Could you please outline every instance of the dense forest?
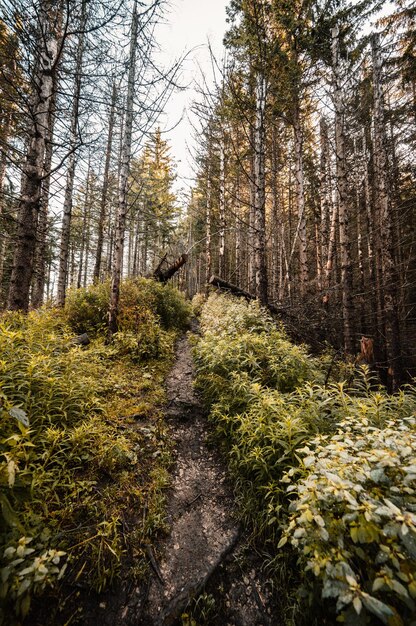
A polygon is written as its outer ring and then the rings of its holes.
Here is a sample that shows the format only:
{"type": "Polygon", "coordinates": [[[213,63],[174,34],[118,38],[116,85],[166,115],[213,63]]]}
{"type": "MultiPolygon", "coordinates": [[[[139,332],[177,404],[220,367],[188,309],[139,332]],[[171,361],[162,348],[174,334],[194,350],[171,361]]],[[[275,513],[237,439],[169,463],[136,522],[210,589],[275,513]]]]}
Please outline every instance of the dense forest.
{"type": "MultiPolygon", "coordinates": [[[[257,626],[319,624],[414,624],[416,589],[415,419],[416,319],[416,5],[414,0],[232,0],[223,6],[228,18],[222,59],[209,46],[212,75],[195,78],[197,96],[191,107],[193,176],[188,191],[178,189],[177,160],[163,124],[165,104],[186,88],[181,71],[190,51],[162,66],[159,28],[171,18],[166,0],[0,0],[0,624],[96,624],[106,612],[103,624],[240,624],[257,626]],[[171,542],[179,562],[166,560],[177,519],[194,513],[201,518],[211,507],[212,546],[205,528],[210,568],[190,583],[186,536],[171,542]],[[249,604],[236,609],[235,586],[240,584],[249,604]],[[190,474],[196,449],[209,465],[190,474]],[[242,519],[245,539],[229,520],[242,519]],[[231,565],[222,556],[240,550],[231,565]],[[234,487],[223,486],[222,472],[226,472],[234,487]],[[192,319],[193,334],[182,338],[192,319]],[[222,453],[211,453],[210,440],[222,453]],[[185,507],[179,515],[175,498],[185,507]]],[[[198,542],[199,523],[188,532],[198,542]]]]}

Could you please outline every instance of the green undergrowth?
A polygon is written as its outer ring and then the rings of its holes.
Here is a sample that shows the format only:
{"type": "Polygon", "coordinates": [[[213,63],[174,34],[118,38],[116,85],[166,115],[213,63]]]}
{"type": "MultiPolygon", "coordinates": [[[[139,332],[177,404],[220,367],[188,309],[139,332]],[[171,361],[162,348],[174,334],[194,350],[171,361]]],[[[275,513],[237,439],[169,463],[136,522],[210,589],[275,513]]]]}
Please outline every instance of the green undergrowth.
{"type": "Polygon", "coordinates": [[[59,597],[59,603],[52,600],[48,606],[48,623],[53,623],[52,616],[57,607],[64,608],[67,589],[104,590],[122,570],[135,578],[146,570],[146,547],[164,526],[163,491],[167,483],[170,445],[160,411],[164,398],[163,382],[171,363],[175,337],[189,317],[190,308],[177,290],[144,280],[123,283],[119,331],[110,345],[106,343],[105,312],[109,296],[109,284],[71,292],[64,311],[46,308],[29,314],[5,313],[0,319],[0,523],[2,564],[0,573],[1,623],[19,623],[28,615],[33,597],[43,593],[59,597]],[[86,347],[74,345],[74,334],[89,331],[91,342],[86,347]]]}
{"type": "Polygon", "coordinates": [[[349,367],[331,368],[338,371],[349,371],[349,381],[327,379],[331,356],[309,357],[306,346],[293,346],[282,327],[255,303],[249,303],[227,296],[211,295],[201,309],[201,338],[195,338],[194,354],[197,372],[197,385],[210,408],[210,416],[234,476],[241,515],[267,550],[269,566],[279,581],[283,623],[294,625],[306,623],[363,625],[367,624],[408,625],[416,613],[416,392],[411,386],[392,397],[375,384],[367,368],[357,368],[353,377],[349,367]]]}

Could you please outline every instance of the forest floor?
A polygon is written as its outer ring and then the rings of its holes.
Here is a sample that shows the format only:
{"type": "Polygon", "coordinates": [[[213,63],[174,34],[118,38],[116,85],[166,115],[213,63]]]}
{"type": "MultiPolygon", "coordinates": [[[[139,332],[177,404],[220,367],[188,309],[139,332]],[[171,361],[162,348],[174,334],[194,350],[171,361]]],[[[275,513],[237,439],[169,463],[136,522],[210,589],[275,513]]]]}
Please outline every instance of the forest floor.
{"type": "Polygon", "coordinates": [[[117,589],[105,598],[84,623],[90,625],[100,623],[104,625],[166,626],[173,625],[269,626],[276,625],[273,586],[263,569],[263,560],[250,547],[237,518],[232,484],[224,461],[212,441],[212,433],[202,405],[193,388],[194,369],[188,337],[184,335],[177,342],[175,363],[167,379],[167,404],[165,408],[165,417],[174,445],[174,462],[172,468],[170,487],[166,497],[167,532],[149,552],[151,567],[147,582],[131,589],[117,589]]]}

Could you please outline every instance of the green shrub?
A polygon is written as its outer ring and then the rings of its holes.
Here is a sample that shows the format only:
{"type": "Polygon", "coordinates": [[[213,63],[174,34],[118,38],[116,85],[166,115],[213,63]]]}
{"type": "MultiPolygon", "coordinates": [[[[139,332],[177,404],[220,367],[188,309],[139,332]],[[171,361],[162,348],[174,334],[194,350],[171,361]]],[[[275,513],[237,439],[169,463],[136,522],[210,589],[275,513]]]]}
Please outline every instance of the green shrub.
{"type": "MultiPolygon", "coordinates": [[[[120,292],[120,309],[118,321],[120,332],[137,332],[144,316],[152,312],[164,329],[181,329],[185,327],[189,320],[191,308],[180,291],[170,285],[165,285],[150,279],[139,278],[122,281],[120,292]]],[[[108,323],[108,311],[110,295],[110,281],[96,285],[92,285],[84,289],[70,290],[66,299],[65,312],[71,328],[78,333],[87,332],[94,334],[104,330],[108,323]]]]}
{"type": "Polygon", "coordinates": [[[0,393],[4,403],[11,407],[16,406],[24,410],[27,414],[32,427],[55,423],[64,424],[77,421],[90,412],[101,410],[97,394],[100,386],[99,378],[95,374],[103,367],[101,350],[96,355],[94,349],[86,351],[71,344],[71,333],[59,316],[49,312],[33,312],[26,317],[6,315],[0,325],[0,393]],[[19,327],[15,326],[18,319],[19,327]]]}
{"type": "MultiPolygon", "coordinates": [[[[333,437],[317,436],[302,450],[302,478],[287,489],[297,497],[290,506],[292,514],[279,545],[281,548],[288,539],[300,554],[299,558],[305,573],[306,581],[319,583],[322,598],[335,598],[337,612],[341,614],[344,622],[352,625],[369,623],[374,615],[384,624],[410,624],[416,610],[416,430],[416,420],[412,418],[391,420],[382,428],[372,426],[366,418],[359,415],[342,421],[333,437]]],[[[291,469],[283,479],[292,483],[297,473],[291,469]]]]}
{"type": "Polygon", "coordinates": [[[206,298],[205,294],[201,293],[197,293],[192,299],[191,303],[192,307],[192,310],[194,315],[199,317],[201,314],[205,303],[207,298],[206,298]]]}
{"type": "MultiPolygon", "coordinates": [[[[0,624],[23,618],[28,612],[32,598],[55,584],[67,568],[64,580],[76,580],[87,587],[100,591],[111,582],[120,570],[123,554],[134,551],[143,570],[144,546],[163,525],[163,489],[165,485],[169,446],[159,419],[158,405],[163,399],[162,381],[171,361],[175,331],[162,329],[152,290],[137,305],[137,287],[125,290],[125,305],[120,312],[125,329],[116,334],[114,343],[108,346],[100,333],[85,347],[73,345],[74,331],[101,330],[109,294],[101,284],[70,296],[66,312],[45,309],[27,314],[6,313],[0,319],[0,543],[0,624]],[[146,414],[146,431],[131,427],[128,415],[146,414]],[[138,512],[144,507],[143,524],[137,523],[138,512]],[[124,526],[130,514],[135,520],[128,528],[124,526]]],[[[183,321],[188,305],[174,292],[172,310],[183,303],[177,318],[183,321]]]]}
{"type": "Polygon", "coordinates": [[[210,403],[226,395],[229,384],[230,374],[246,374],[249,381],[285,392],[290,392],[307,381],[321,381],[323,376],[317,366],[316,361],[309,356],[304,346],[295,346],[288,339],[282,326],[278,327],[264,310],[255,302],[236,301],[226,296],[211,295],[202,310],[201,321],[203,336],[197,343],[194,353],[199,385],[210,403]]]}
{"type": "MultiPolygon", "coordinates": [[[[298,572],[292,577],[306,581],[299,597],[310,599],[313,610],[301,604],[294,623],[333,623],[343,621],[352,625],[384,623],[391,625],[410,624],[415,611],[416,579],[416,429],[415,422],[416,392],[409,387],[391,397],[381,387],[376,388],[367,368],[357,368],[351,381],[321,385],[325,377],[317,363],[328,369],[328,358],[309,360],[305,348],[293,346],[284,333],[256,303],[247,304],[232,298],[214,295],[204,304],[201,315],[202,337],[194,339],[197,383],[211,409],[210,415],[236,481],[240,512],[258,536],[265,538],[273,571],[294,571],[292,550],[283,555],[277,548],[277,537],[285,528],[280,544],[298,552],[298,572]],[[287,494],[285,485],[289,480],[293,483],[287,494]]],[[[297,589],[284,590],[292,603],[297,589]]]]}
{"type": "MultiPolygon", "coordinates": [[[[66,564],[62,566],[60,562],[65,552],[52,549],[44,550],[42,545],[33,545],[33,538],[23,536],[16,542],[10,542],[5,548],[3,554],[5,565],[1,570],[0,597],[8,604],[13,604],[17,617],[24,619],[29,612],[32,596],[40,593],[53,584],[63,576],[66,568],[66,564]]],[[[0,622],[4,623],[6,616],[5,611],[0,609],[0,622]]]]}

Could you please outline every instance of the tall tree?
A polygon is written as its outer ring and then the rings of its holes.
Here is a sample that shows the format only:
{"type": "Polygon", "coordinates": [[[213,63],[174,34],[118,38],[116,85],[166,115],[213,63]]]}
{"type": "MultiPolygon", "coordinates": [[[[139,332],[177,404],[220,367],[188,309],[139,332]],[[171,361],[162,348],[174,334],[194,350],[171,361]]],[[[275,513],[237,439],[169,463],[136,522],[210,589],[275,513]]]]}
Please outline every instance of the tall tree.
{"type": "Polygon", "coordinates": [[[44,162],[46,146],[50,130],[50,103],[53,96],[54,77],[62,48],[57,37],[57,30],[59,19],[59,11],[56,3],[49,0],[43,0],[39,3],[35,33],[36,43],[36,56],[34,62],[34,74],[30,88],[31,92],[29,104],[30,117],[26,158],[23,166],[22,181],[18,211],[18,221],[12,271],[9,285],[8,308],[27,310],[29,305],[29,295],[33,271],[33,264],[37,231],[37,224],[44,174],[44,162]]]}
{"type": "Polygon", "coordinates": [[[128,206],[127,204],[128,182],[130,167],[134,110],[135,78],[139,20],[137,8],[137,0],[134,0],[131,27],[129,62],[128,83],[126,99],[124,133],[122,141],[121,163],[119,183],[119,195],[116,225],[115,244],[112,277],[111,293],[109,313],[109,330],[110,334],[116,333],[118,328],[118,319],[120,288],[124,247],[126,218],[128,206]]]}

